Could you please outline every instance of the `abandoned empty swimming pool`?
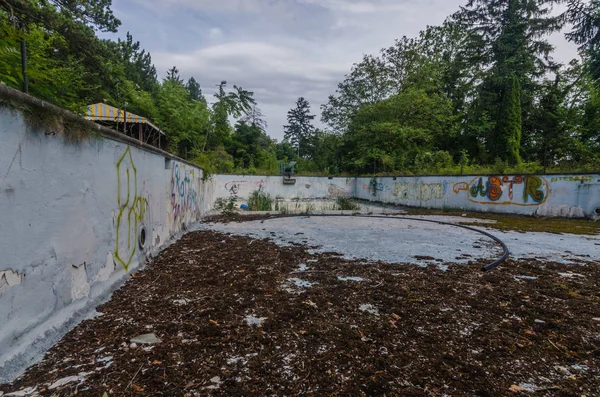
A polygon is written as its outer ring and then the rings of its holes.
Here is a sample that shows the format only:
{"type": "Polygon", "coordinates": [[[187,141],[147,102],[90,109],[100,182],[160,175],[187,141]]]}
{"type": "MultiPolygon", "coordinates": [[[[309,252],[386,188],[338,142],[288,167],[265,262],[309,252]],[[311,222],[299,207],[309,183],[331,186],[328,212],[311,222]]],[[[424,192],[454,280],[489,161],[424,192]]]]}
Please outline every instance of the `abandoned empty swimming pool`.
{"type": "Polygon", "coordinates": [[[600,174],[372,177],[207,175],[201,167],[112,130],[88,123],[61,109],[0,87],[0,93],[32,110],[48,112],[95,137],[72,143],[59,132],[30,124],[22,110],[0,112],[0,212],[3,224],[0,248],[0,396],[141,395],[186,396],[227,395],[388,395],[412,396],[541,394],[563,396],[600,395],[600,264],[598,260],[600,248],[600,174]],[[499,265],[487,273],[481,268],[499,265]]]}

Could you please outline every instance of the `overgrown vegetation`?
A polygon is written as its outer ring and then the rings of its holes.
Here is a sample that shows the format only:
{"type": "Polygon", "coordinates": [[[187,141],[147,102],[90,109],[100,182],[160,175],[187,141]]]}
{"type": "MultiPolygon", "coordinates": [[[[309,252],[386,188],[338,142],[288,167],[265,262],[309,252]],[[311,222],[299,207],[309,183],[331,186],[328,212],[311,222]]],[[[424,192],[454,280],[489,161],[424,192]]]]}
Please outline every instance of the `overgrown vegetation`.
{"type": "Polygon", "coordinates": [[[469,212],[460,209],[444,208],[441,210],[431,210],[423,208],[407,208],[406,211],[411,215],[454,215],[463,217],[461,224],[479,227],[485,226],[504,231],[535,232],[580,234],[585,235],[600,235],[600,223],[583,219],[574,219],[547,217],[543,217],[535,218],[531,216],[524,216],[504,214],[469,212]],[[491,220],[494,223],[484,223],[474,222],[473,219],[491,220]]]}
{"type": "Polygon", "coordinates": [[[220,211],[223,216],[230,217],[234,217],[237,213],[237,202],[238,198],[236,194],[232,192],[229,197],[225,198],[221,198],[217,199],[216,205],[216,209],[220,211]]]}
{"type": "Polygon", "coordinates": [[[22,84],[19,49],[22,38],[27,40],[30,91],[34,96],[81,114],[89,104],[101,102],[147,117],[167,133],[169,151],[203,167],[207,173],[277,174],[279,161],[296,161],[299,174],[330,175],[365,175],[482,174],[562,172],[593,172],[600,169],[600,5],[597,0],[550,0],[532,1],[464,0],[464,5],[440,26],[428,26],[416,37],[402,37],[376,55],[366,55],[355,64],[321,109],[326,131],[314,126],[315,115],[302,94],[289,112],[283,143],[274,141],[266,133],[267,123],[251,91],[221,81],[210,105],[193,75],[184,80],[174,66],[160,80],[150,54],[128,33],[117,41],[97,38],[95,31],[116,32],[121,23],[111,12],[111,0],[33,1],[0,2],[0,81],[19,89],[22,84]],[[553,60],[554,49],[546,37],[563,30],[567,39],[579,46],[579,57],[564,65],[553,60]],[[566,11],[560,15],[551,9],[558,3],[567,3],[566,11]]]}
{"type": "Polygon", "coordinates": [[[270,194],[265,192],[260,189],[258,189],[251,192],[248,202],[248,206],[250,211],[272,211],[273,207],[273,199],[270,194]]]}
{"type": "Polygon", "coordinates": [[[335,203],[335,208],[336,210],[347,211],[357,211],[361,209],[360,205],[357,201],[347,197],[343,197],[341,196],[336,198],[335,203]]]}

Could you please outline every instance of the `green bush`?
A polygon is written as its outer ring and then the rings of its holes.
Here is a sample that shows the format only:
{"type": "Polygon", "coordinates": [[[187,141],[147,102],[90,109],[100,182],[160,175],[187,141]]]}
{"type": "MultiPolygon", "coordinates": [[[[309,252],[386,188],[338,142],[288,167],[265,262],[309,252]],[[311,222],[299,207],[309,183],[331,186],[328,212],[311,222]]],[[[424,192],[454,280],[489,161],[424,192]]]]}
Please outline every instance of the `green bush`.
{"type": "Polygon", "coordinates": [[[251,192],[248,202],[248,206],[250,211],[271,211],[273,207],[273,199],[270,194],[269,194],[259,189],[251,192]]]}
{"type": "Polygon", "coordinates": [[[216,203],[216,207],[221,213],[223,215],[230,217],[234,216],[237,212],[237,196],[231,192],[230,197],[226,198],[219,198],[216,203]]]}
{"type": "Polygon", "coordinates": [[[351,211],[360,210],[360,205],[355,201],[349,198],[345,197],[337,197],[336,200],[335,208],[338,210],[347,211],[351,211]]]}

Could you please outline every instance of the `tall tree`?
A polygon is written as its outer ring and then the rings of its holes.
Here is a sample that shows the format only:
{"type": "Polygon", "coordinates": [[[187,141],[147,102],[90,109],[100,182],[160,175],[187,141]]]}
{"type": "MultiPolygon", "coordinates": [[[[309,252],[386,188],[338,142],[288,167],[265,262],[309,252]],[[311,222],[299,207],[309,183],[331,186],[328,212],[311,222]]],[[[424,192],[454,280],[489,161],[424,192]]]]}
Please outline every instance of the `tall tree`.
{"type": "Polygon", "coordinates": [[[372,104],[385,98],[390,95],[390,85],[387,77],[384,63],[380,58],[369,55],[365,55],[362,61],[353,65],[350,73],[346,75],[344,81],[338,84],[336,94],[329,96],[328,103],[321,106],[322,116],[322,121],[330,126],[335,132],[340,133],[344,132],[348,126],[352,117],[360,107],[366,104],[372,104]]]}
{"type": "Polygon", "coordinates": [[[121,22],[114,15],[111,9],[112,0],[47,0],[41,1],[21,0],[1,1],[0,6],[10,13],[15,15],[21,21],[27,23],[40,23],[47,29],[52,30],[64,28],[66,22],[70,21],[74,24],[80,24],[98,30],[105,32],[116,32],[121,22]]]}
{"type": "Polygon", "coordinates": [[[310,158],[313,152],[312,143],[313,137],[315,132],[315,128],[312,124],[312,120],[314,120],[315,116],[310,114],[310,104],[301,96],[296,103],[296,107],[288,111],[287,117],[288,125],[284,125],[284,139],[296,146],[298,156],[304,158],[310,158]]]}
{"type": "Polygon", "coordinates": [[[206,101],[202,92],[202,90],[199,83],[196,81],[194,77],[190,77],[186,85],[186,89],[187,89],[192,99],[198,101],[206,101]]]}
{"type": "Polygon", "coordinates": [[[157,82],[157,72],[155,67],[152,62],[151,55],[141,48],[139,41],[134,41],[131,34],[127,32],[125,40],[119,39],[117,43],[120,51],[120,60],[124,66],[125,72],[125,77],[136,84],[143,90],[150,92],[155,89],[157,82]]]}
{"type": "Polygon", "coordinates": [[[255,104],[250,111],[246,115],[242,117],[242,121],[252,126],[256,126],[265,134],[268,124],[261,110],[255,104]]]}
{"type": "Polygon", "coordinates": [[[217,101],[213,105],[213,116],[214,132],[207,140],[208,148],[215,148],[226,144],[231,134],[231,128],[228,119],[231,116],[238,118],[248,113],[256,103],[253,97],[254,93],[246,90],[239,86],[233,85],[234,90],[228,92],[224,89],[227,85],[227,81],[222,81],[218,86],[218,90],[214,95],[217,101]]]}
{"type": "Polygon", "coordinates": [[[568,10],[566,13],[566,18],[573,26],[573,30],[566,34],[567,39],[579,45],[579,49],[582,54],[587,59],[591,75],[596,81],[600,82],[600,0],[591,0],[587,1],[581,0],[568,0],[568,10]]]}
{"type": "Polygon", "coordinates": [[[175,82],[175,83],[183,85],[183,81],[179,75],[179,71],[175,65],[171,69],[167,70],[167,75],[166,73],[165,81],[175,82]]]}
{"type": "MultiPolygon", "coordinates": [[[[506,112],[512,114],[515,107],[513,99],[519,96],[521,103],[521,140],[526,148],[533,145],[531,124],[536,95],[540,88],[540,79],[549,71],[556,71],[559,66],[552,61],[551,55],[553,48],[544,37],[561,28],[563,19],[559,16],[552,16],[552,6],[561,0],[469,0],[466,6],[453,16],[454,20],[461,24],[467,32],[472,48],[479,48],[481,55],[477,60],[480,68],[490,70],[479,85],[477,98],[473,102],[470,123],[476,126],[490,122],[491,128],[487,129],[481,138],[488,142],[488,161],[498,158],[511,163],[517,162],[518,156],[501,142],[514,142],[516,125],[506,126],[506,112]],[[514,84],[514,76],[519,84],[514,84]],[[519,89],[519,94],[513,91],[519,89]]],[[[510,123],[518,121],[514,117],[510,123]]]]}
{"type": "Polygon", "coordinates": [[[490,139],[490,151],[494,153],[500,158],[507,161],[511,166],[518,165],[521,161],[520,152],[522,128],[521,91],[518,79],[514,73],[510,78],[506,79],[504,88],[500,94],[501,98],[498,115],[502,122],[498,124],[496,132],[490,139]]]}

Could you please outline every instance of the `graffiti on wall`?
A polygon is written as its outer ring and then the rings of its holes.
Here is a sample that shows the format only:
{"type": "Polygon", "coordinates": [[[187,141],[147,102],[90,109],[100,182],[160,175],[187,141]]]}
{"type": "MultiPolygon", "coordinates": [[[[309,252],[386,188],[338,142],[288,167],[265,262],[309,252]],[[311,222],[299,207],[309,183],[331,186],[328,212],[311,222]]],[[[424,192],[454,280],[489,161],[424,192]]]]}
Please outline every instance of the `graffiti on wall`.
{"type": "Polygon", "coordinates": [[[391,194],[401,200],[408,200],[429,201],[435,199],[443,199],[447,189],[447,182],[439,183],[402,182],[393,182],[391,186],[391,194]]]}
{"type": "Polygon", "coordinates": [[[447,182],[432,183],[412,182],[395,182],[389,183],[372,181],[370,184],[363,184],[362,188],[375,196],[379,193],[390,193],[398,200],[405,200],[428,201],[436,199],[443,199],[447,189],[447,182]]]}
{"type": "Polygon", "coordinates": [[[263,190],[266,184],[265,180],[261,179],[262,180],[254,181],[243,180],[241,181],[230,181],[225,183],[224,187],[229,193],[233,195],[237,195],[241,187],[248,186],[259,190],[263,190]]]}
{"type": "Polygon", "coordinates": [[[143,223],[148,207],[148,200],[142,196],[138,190],[137,170],[129,147],[128,147],[118,161],[116,165],[117,175],[117,201],[118,211],[115,222],[116,234],[116,245],[114,255],[115,259],[127,272],[131,263],[138,248],[138,244],[143,227],[143,223]]]}
{"type": "Polygon", "coordinates": [[[350,197],[350,193],[345,189],[335,184],[329,184],[328,189],[328,193],[327,197],[330,198],[346,197],[350,197]]]}
{"type": "Polygon", "coordinates": [[[468,196],[469,201],[480,204],[499,204],[529,206],[536,206],[542,204],[547,200],[549,192],[549,186],[547,180],[538,176],[492,176],[490,177],[478,177],[469,182],[461,182],[454,184],[453,189],[454,193],[459,194],[464,191],[468,196]]]}
{"type": "Polygon", "coordinates": [[[593,183],[595,178],[591,175],[583,175],[581,176],[573,176],[553,177],[551,178],[551,182],[556,182],[563,181],[581,183],[593,183]]]}
{"type": "Polygon", "coordinates": [[[378,182],[377,183],[376,181],[369,184],[363,184],[362,186],[363,190],[367,191],[375,196],[377,193],[382,192],[390,191],[390,187],[384,183],[378,182]]]}
{"type": "Polygon", "coordinates": [[[172,169],[170,198],[172,213],[172,217],[174,221],[181,221],[187,216],[191,216],[195,219],[199,213],[198,193],[196,179],[196,171],[192,168],[188,168],[185,164],[176,163],[172,169]]]}

